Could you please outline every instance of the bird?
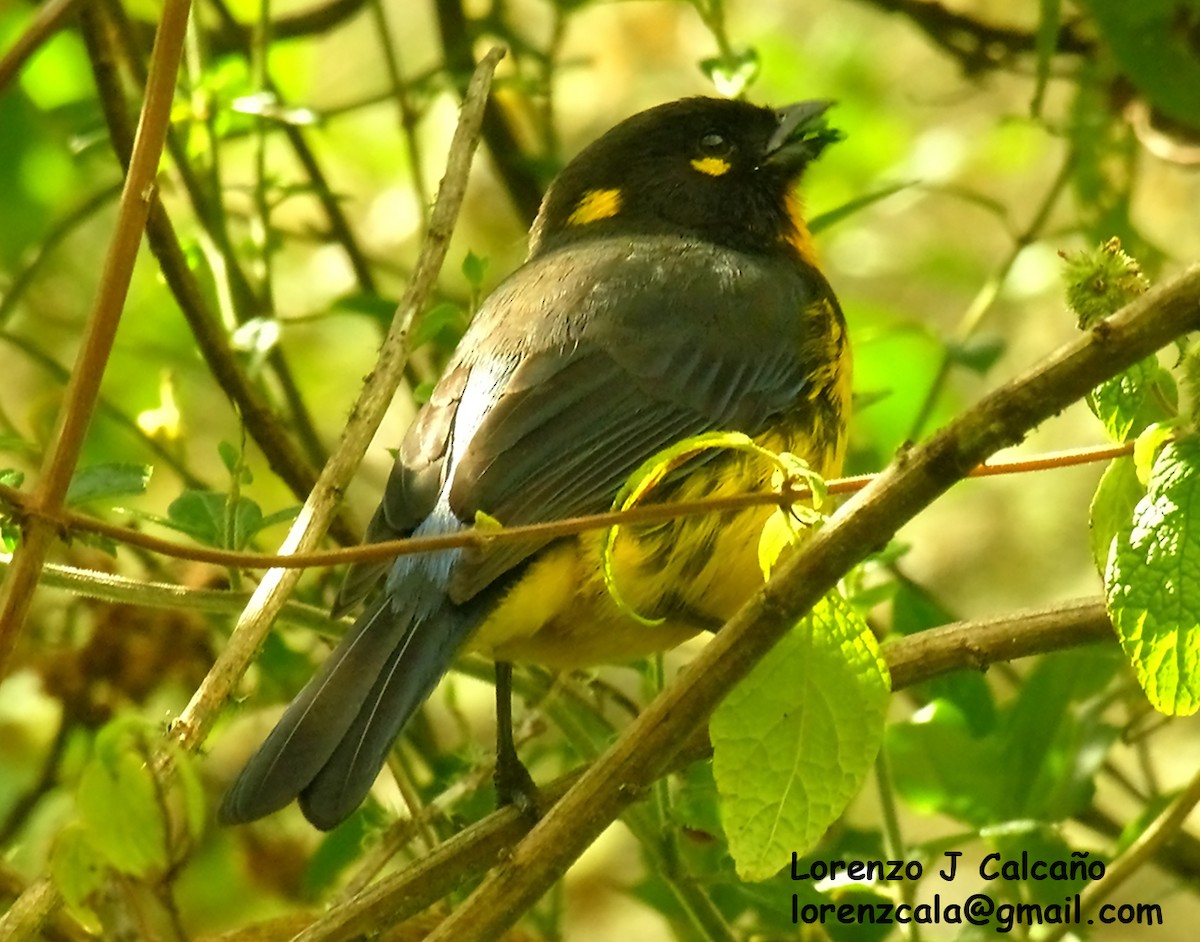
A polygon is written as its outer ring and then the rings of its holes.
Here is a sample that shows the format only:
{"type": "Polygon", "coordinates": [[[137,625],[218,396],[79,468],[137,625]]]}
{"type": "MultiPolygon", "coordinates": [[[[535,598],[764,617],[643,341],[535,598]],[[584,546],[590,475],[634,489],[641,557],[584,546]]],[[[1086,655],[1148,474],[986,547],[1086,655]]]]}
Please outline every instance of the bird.
{"type": "MultiPolygon", "coordinates": [[[[633,472],[673,444],[708,433],[740,433],[766,449],[793,453],[824,477],[838,474],[845,454],[851,397],[851,352],[842,310],[819,265],[796,186],[806,167],[843,134],[827,124],[828,101],[814,99],[775,109],[739,100],[697,97],[672,101],[629,116],[581,150],[550,184],[531,229],[527,259],[485,299],[402,441],[366,541],[459,533],[483,519],[509,527],[607,511],[633,472]]],[[[764,581],[756,546],[772,507],[757,507],[624,527],[609,549],[603,531],[451,549],[351,566],[333,608],[336,615],[366,606],[228,789],[218,814],[224,824],[247,823],[297,801],[304,816],[318,829],[332,829],[361,805],[401,731],[461,653],[480,652],[497,662],[498,756],[496,779],[501,801],[535,808],[536,791],[513,746],[510,708],[512,663],[535,663],[562,670],[644,657],[721,626],[764,581]]],[[[744,451],[706,449],[671,472],[646,496],[648,501],[691,500],[768,488],[774,467],[744,451]]]]}

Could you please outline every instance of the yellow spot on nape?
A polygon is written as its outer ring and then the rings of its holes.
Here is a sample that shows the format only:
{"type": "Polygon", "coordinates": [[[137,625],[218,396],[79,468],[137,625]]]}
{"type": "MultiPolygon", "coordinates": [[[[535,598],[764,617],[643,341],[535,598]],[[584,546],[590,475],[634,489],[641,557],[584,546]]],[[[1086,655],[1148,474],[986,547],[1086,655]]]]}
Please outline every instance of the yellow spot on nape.
{"type": "Polygon", "coordinates": [[[617,214],[621,208],[621,193],[619,189],[594,189],[586,191],[574,210],[568,218],[568,223],[572,225],[583,225],[611,217],[617,214]]]}
{"type": "Polygon", "coordinates": [[[790,244],[802,261],[815,267],[817,266],[816,252],[810,232],[804,220],[802,203],[796,193],[792,192],[786,196],[786,206],[788,218],[790,224],[787,232],[782,235],[782,240],[790,244]]]}
{"type": "Polygon", "coordinates": [[[726,161],[720,158],[710,157],[698,158],[691,160],[691,166],[702,173],[714,177],[718,177],[723,175],[731,169],[731,165],[726,161]]]}

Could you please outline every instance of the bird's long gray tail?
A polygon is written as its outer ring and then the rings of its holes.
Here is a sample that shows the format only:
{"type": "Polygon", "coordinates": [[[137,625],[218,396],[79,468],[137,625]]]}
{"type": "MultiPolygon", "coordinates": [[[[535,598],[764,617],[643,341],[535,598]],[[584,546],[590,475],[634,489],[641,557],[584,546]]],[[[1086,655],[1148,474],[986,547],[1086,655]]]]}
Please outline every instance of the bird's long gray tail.
{"type": "Polygon", "coordinates": [[[253,755],[227,793],[218,814],[224,824],[245,823],[274,812],[298,797],[305,816],[318,828],[329,830],[354,811],[365,797],[383,764],[392,741],[448,668],[473,627],[469,613],[446,601],[443,588],[424,582],[399,596],[391,587],[362,614],[306,686],[298,694],[259,750],[253,755]]]}

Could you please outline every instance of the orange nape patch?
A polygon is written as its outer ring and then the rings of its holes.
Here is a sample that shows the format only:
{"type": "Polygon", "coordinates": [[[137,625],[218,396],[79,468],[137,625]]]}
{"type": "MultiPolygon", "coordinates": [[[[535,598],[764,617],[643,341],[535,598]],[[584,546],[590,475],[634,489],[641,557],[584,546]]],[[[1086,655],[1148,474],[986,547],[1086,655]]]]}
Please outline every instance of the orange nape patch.
{"type": "Polygon", "coordinates": [[[793,192],[789,192],[786,198],[786,210],[790,224],[789,231],[781,236],[782,240],[788,243],[795,249],[801,260],[810,265],[817,267],[817,257],[811,234],[803,218],[803,207],[800,198],[793,192]]]}
{"type": "Polygon", "coordinates": [[[705,157],[691,160],[691,166],[700,172],[713,177],[718,177],[723,175],[731,169],[731,165],[726,161],[720,158],[714,157],[705,157]]]}
{"type": "Polygon", "coordinates": [[[568,224],[575,225],[583,225],[612,217],[620,211],[622,202],[620,189],[594,189],[587,191],[579,201],[575,209],[568,218],[568,224]]]}

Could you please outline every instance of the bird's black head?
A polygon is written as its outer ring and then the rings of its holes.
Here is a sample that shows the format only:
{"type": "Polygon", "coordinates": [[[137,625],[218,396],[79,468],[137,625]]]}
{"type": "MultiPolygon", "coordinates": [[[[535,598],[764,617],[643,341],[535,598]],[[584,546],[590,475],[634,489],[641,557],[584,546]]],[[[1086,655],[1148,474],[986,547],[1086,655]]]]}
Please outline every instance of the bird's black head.
{"type": "Polygon", "coordinates": [[[843,135],[827,126],[824,115],[831,102],[804,102],[776,110],[724,99],[690,98],[652,108],[623,121],[583,150],[553,182],[531,232],[531,256],[580,240],[606,236],[640,233],[687,234],[744,251],[759,253],[787,253],[809,260],[808,236],[793,189],[806,165],[843,135]]]}

